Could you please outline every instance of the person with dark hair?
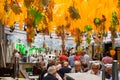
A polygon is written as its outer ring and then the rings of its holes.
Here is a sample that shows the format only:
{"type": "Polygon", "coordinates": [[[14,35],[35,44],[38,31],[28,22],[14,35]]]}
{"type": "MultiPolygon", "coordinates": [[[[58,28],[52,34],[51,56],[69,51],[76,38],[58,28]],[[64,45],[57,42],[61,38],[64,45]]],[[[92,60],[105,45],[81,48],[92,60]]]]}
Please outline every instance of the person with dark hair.
{"type": "Polygon", "coordinates": [[[90,69],[88,69],[88,64],[86,63],[82,63],[81,66],[82,72],[86,72],[90,69]]]}
{"type": "Polygon", "coordinates": [[[58,73],[61,77],[63,79],[65,75],[65,73],[70,73],[71,72],[71,68],[67,67],[69,66],[69,63],[66,61],[63,62],[63,66],[58,72],[58,73]]]}
{"type": "Polygon", "coordinates": [[[27,62],[28,58],[27,54],[28,52],[27,50],[23,56],[22,55],[22,60],[23,62],[27,62]]]}
{"type": "Polygon", "coordinates": [[[43,76],[46,76],[47,71],[49,67],[53,66],[53,64],[52,63],[48,63],[46,68],[45,66],[41,74],[41,79],[39,80],[41,80],[45,77],[43,76]]]}
{"type": "Polygon", "coordinates": [[[105,64],[111,64],[113,62],[113,58],[110,56],[109,52],[106,52],[106,56],[102,58],[102,62],[105,64]]]}

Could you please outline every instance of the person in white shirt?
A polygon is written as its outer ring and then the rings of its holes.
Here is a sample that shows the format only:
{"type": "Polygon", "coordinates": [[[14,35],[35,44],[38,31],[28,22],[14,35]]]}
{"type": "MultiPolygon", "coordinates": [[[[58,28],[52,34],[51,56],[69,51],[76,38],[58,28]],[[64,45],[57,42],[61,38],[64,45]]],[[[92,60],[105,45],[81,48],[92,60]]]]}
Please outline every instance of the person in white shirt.
{"type": "Polygon", "coordinates": [[[103,77],[102,76],[102,71],[100,69],[100,63],[96,62],[92,63],[91,67],[91,71],[90,69],[87,73],[93,74],[99,76],[103,77]]]}
{"type": "Polygon", "coordinates": [[[74,61],[74,66],[71,71],[71,73],[76,73],[81,72],[81,62],[79,61],[74,61]]]}

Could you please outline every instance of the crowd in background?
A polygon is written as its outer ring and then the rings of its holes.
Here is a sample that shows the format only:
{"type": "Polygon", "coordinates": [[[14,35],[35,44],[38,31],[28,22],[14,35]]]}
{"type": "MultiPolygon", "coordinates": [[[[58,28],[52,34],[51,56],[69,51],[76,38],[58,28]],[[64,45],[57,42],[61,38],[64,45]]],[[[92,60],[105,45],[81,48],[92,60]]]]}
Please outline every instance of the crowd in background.
{"type": "MultiPolygon", "coordinates": [[[[33,67],[33,75],[39,75],[39,80],[65,80],[65,74],[68,73],[86,73],[91,74],[102,77],[102,67],[101,63],[104,63],[105,67],[105,77],[110,80],[112,80],[112,65],[113,59],[110,55],[109,51],[104,54],[106,55],[101,57],[100,55],[94,56],[97,58],[92,59],[88,53],[87,53],[86,49],[83,49],[79,51],[78,50],[75,52],[70,51],[69,56],[65,54],[65,53],[59,56],[56,56],[56,58],[52,59],[49,58],[46,63],[43,57],[42,60],[36,64],[37,65],[33,67]]],[[[19,59],[20,57],[19,52],[18,54],[16,50],[14,53],[14,56],[18,57],[19,59]]]]}

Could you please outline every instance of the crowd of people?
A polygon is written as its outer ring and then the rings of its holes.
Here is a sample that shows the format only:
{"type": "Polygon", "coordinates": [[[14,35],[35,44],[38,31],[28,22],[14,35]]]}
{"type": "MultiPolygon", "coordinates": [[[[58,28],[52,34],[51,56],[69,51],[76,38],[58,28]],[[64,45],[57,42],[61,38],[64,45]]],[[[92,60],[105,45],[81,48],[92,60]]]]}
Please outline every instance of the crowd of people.
{"type": "MultiPolygon", "coordinates": [[[[86,73],[91,74],[102,77],[102,63],[104,63],[105,69],[105,76],[108,80],[112,80],[112,65],[113,59],[110,55],[109,52],[106,52],[106,55],[104,57],[103,56],[101,60],[92,60],[90,56],[87,54],[85,49],[84,49],[80,51],[78,51],[75,53],[71,53],[70,56],[65,56],[67,55],[63,54],[55,59],[55,60],[48,59],[48,60],[47,64],[45,61],[43,61],[39,63],[38,64],[37,66],[38,70],[36,70],[36,74],[37,72],[40,76],[39,75],[39,80],[65,80],[65,74],[68,73],[86,73]]],[[[118,75],[119,76],[120,78],[120,75],[118,75]]]]}
{"type": "MultiPolygon", "coordinates": [[[[86,51],[86,49],[82,49],[81,51],[77,51],[74,53],[70,53],[70,55],[68,56],[64,54],[63,54],[59,56],[54,59],[48,59],[47,62],[43,60],[41,62],[37,63],[35,67],[33,67],[33,75],[39,75],[39,80],[65,80],[65,74],[68,73],[86,73],[91,74],[102,77],[102,67],[101,63],[104,63],[105,69],[105,76],[108,80],[112,80],[112,65],[113,59],[110,55],[109,51],[105,53],[105,55],[101,60],[99,59],[93,60],[86,51]]],[[[19,58],[19,56],[17,52],[16,54],[16,50],[14,55],[19,58]]],[[[120,73],[119,75],[119,80],[120,78],[120,73]]]]}

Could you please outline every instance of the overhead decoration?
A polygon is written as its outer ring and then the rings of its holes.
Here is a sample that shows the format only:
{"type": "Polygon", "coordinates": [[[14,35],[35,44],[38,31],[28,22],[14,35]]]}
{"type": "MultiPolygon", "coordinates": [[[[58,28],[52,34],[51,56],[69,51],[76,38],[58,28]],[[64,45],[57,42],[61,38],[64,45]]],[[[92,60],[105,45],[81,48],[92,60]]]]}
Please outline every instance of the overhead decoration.
{"type": "MultiPolygon", "coordinates": [[[[117,13],[115,12],[112,13],[111,25],[109,29],[111,32],[111,38],[113,45],[114,43],[114,38],[117,37],[116,31],[117,27],[119,24],[118,18],[117,17],[117,13]]],[[[114,45],[113,46],[114,48],[114,45]]]]}
{"type": "Polygon", "coordinates": [[[115,53],[116,53],[114,49],[111,49],[110,51],[110,55],[114,58],[115,53]]]}
{"type": "Polygon", "coordinates": [[[92,31],[92,26],[91,25],[87,25],[85,26],[84,27],[84,31],[87,33],[86,38],[87,43],[90,44],[91,41],[90,34],[89,32],[92,31]]]}
{"type": "Polygon", "coordinates": [[[69,9],[70,17],[73,19],[79,19],[80,17],[80,15],[78,11],[77,12],[77,8],[76,10],[75,7],[70,6],[69,9]]]}
{"type": "Polygon", "coordinates": [[[9,11],[10,7],[7,0],[6,0],[4,4],[4,9],[7,13],[9,11]]]}
{"type": "Polygon", "coordinates": [[[15,46],[16,49],[22,54],[26,54],[26,49],[25,45],[21,43],[17,43],[15,46]]]}
{"type": "Polygon", "coordinates": [[[111,27],[117,27],[118,24],[119,26],[119,22],[117,17],[117,13],[115,12],[113,12],[112,15],[111,23],[111,27]]]}
{"type": "Polygon", "coordinates": [[[106,19],[105,15],[101,15],[103,16],[100,18],[100,21],[101,23],[106,21],[106,19]]]}
{"type": "Polygon", "coordinates": [[[22,11],[18,2],[16,1],[18,0],[13,1],[11,0],[10,6],[12,10],[15,14],[20,14],[22,11]]]}
{"type": "Polygon", "coordinates": [[[118,24],[119,26],[119,22],[117,17],[117,13],[115,12],[113,12],[112,15],[111,24],[110,28],[109,28],[112,33],[112,37],[115,37],[116,32],[115,34],[116,30],[118,24]]]}
{"type": "Polygon", "coordinates": [[[24,4],[28,9],[34,1],[35,0],[24,0],[24,4]]]}
{"type": "Polygon", "coordinates": [[[106,21],[106,16],[104,15],[102,15],[101,19],[100,17],[101,23],[100,30],[99,35],[100,33],[101,38],[106,37],[106,30],[105,32],[106,28],[106,25],[105,27],[106,21]]]}
{"type": "Polygon", "coordinates": [[[62,26],[58,26],[55,33],[56,33],[58,37],[60,37],[62,33],[62,26]]]}
{"type": "Polygon", "coordinates": [[[82,49],[79,45],[77,48],[78,53],[79,52],[83,51],[82,50],[82,49]]]}
{"type": "Polygon", "coordinates": [[[48,6],[50,0],[41,0],[41,1],[44,6],[48,6]]]}
{"type": "Polygon", "coordinates": [[[32,46],[29,50],[28,55],[35,54],[37,54],[38,49],[34,46],[32,46]]]}
{"type": "Polygon", "coordinates": [[[120,4],[120,0],[95,0],[87,0],[89,1],[81,0],[1,0],[0,5],[0,19],[4,25],[14,27],[14,22],[19,22],[21,31],[24,23],[25,24],[27,25],[26,31],[27,33],[27,42],[32,42],[36,33],[35,31],[40,32],[47,34],[48,34],[53,31],[54,32],[56,32],[58,36],[63,36],[60,34],[64,33],[62,32],[60,26],[64,27],[65,34],[66,33],[71,33],[74,37],[75,35],[75,41],[78,42],[78,35],[80,40],[80,34],[84,31],[88,32],[89,31],[92,29],[92,30],[96,31],[97,34],[103,34],[103,32],[107,32],[110,27],[111,32],[114,32],[119,24],[120,19],[119,14],[120,16],[120,7],[119,9],[120,4]],[[52,28],[56,27],[56,31],[52,28]],[[79,29],[78,31],[75,29],[79,29]],[[112,13],[115,12],[117,13],[112,13]],[[112,20],[111,18],[112,15],[112,20]],[[96,30],[99,29],[98,31],[96,30]]]}
{"type": "Polygon", "coordinates": [[[88,25],[84,26],[84,31],[86,31],[87,32],[92,30],[92,26],[88,25]]]}
{"type": "Polygon", "coordinates": [[[94,21],[95,26],[99,26],[101,22],[99,18],[95,18],[94,21]]]}
{"type": "Polygon", "coordinates": [[[30,12],[31,10],[31,14],[34,18],[33,25],[35,28],[39,23],[40,25],[40,22],[42,18],[43,14],[42,16],[42,12],[35,10],[35,8],[36,7],[32,6],[30,12]]]}
{"type": "Polygon", "coordinates": [[[76,34],[74,38],[74,40],[76,43],[76,50],[79,45],[80,47],[80,43],[82,42],[82,34],[83,32],[78,28],[74,29],[76,30],[76,34]]]}

